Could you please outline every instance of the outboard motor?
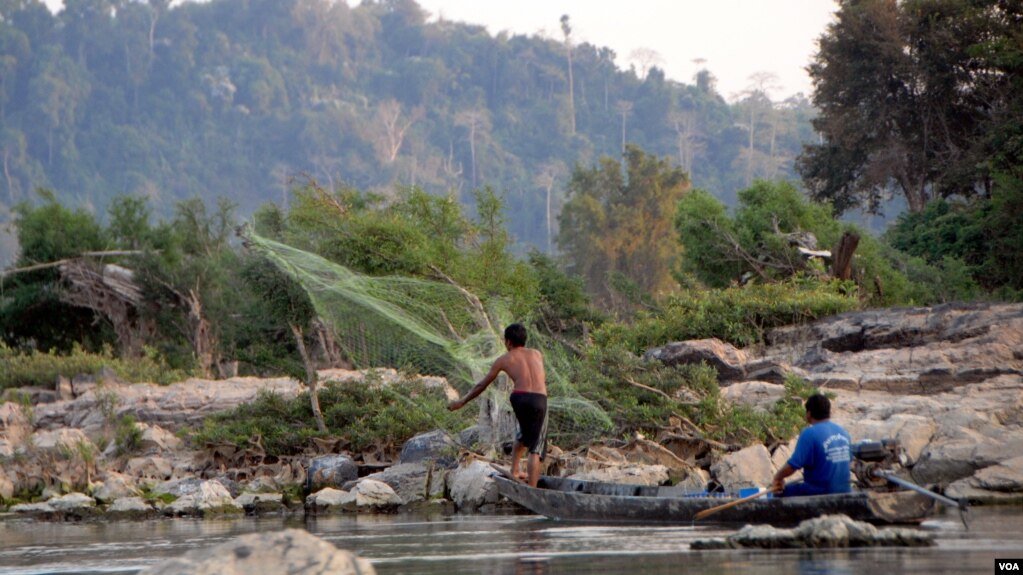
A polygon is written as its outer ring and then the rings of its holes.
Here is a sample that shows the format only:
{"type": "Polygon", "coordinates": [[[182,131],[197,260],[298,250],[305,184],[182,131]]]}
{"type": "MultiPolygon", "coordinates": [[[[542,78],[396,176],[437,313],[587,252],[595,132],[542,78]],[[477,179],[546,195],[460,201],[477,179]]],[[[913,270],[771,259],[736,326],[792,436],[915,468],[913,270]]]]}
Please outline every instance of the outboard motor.
{"type": "Polygon", "coordinates": [[[891,472],[904,465],[906,461],[905,454],[897,440],[892,438],[886,438],[879,441],[875,440],[864,440],[851,445],[852,469],[857,479],[857,484],[862,488],[883,488],[892,486],[878,471],[891,472]]]}

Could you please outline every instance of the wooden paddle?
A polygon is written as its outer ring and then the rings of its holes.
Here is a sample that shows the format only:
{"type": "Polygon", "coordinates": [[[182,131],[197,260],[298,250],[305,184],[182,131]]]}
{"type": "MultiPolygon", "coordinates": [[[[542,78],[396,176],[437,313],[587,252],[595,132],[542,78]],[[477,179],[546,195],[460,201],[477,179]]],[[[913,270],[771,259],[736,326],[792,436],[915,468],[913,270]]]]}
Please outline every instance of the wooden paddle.
{"type": "Polygon", "coordinates": [[[716,513],[736,506],[763,496],[773,491],[770,489],[763,489],[755,494],[744,497],[721,505],[706,509],[695,514],[694,516],[694,520],[700,520],[716,513]]]}

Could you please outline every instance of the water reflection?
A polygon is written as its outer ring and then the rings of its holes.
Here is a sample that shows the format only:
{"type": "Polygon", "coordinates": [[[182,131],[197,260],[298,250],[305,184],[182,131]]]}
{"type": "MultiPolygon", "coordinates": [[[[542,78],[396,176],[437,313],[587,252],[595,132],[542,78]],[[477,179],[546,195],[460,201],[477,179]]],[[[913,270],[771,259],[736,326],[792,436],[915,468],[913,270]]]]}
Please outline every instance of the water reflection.
{"type": "Polygon", "coordinates": [[[967,573],[991,574],[994,557],[1023,556],[1023,509],[977,509],[969,532],[950,514],[924,525],[938,535],[938,547],[927,549],[865,549],[814,551],[690,551],[690,544],[696,539],[725,536],[734,530],[715,526],[582,525],[523,516],[348,516],[313,519],[166,520],[135,523],[60,524],[0,521],[0,575],[95,573],[133,573],[164,558],[179,555],[193,548],[215,545],[245,533],[294,527],[305,528],[341,548],[348,549],[371,560],[379,574],[438,574],[522,575],[626,573],[632,575],[690,572],[717,574],[752,573],[797,573],[801,575],[910,572],[950,574],[967,573]]]}

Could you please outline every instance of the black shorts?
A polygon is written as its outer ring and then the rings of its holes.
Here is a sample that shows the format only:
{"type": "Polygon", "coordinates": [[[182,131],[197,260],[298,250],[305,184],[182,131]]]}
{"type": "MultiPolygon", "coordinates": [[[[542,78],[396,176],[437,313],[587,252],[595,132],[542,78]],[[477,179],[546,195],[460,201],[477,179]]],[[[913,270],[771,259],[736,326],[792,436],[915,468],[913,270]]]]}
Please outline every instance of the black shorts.
{"type": "Polygon", "coordinates": [[[543,457],[545,449],[545,440],[547,424],[547,396],[542,394],[525,392],[511,393],[510,402],[519,424],[519,433],[516,440],[526,447],[529,453],[537,454],[543,457]]]}

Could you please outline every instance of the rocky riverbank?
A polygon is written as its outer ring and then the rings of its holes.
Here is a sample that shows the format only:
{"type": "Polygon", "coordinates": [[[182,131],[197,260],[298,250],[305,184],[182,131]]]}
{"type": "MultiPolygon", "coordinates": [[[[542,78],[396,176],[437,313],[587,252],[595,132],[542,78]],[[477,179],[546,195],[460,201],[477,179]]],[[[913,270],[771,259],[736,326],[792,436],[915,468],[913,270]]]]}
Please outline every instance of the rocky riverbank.
{"type": "MultiPolygon", "coordinates": [[[[190,447],[178,434],[206,416],[252,400],[263,391],[294,397],[304,389],[291,379],[236,378],[219,381],[191,380],[168,386],[123,383],[103,376],[58,381],[52,390],[31,390],[32,401],[0,403],[0,502],[11,514],[54,519],[126,518],[234,513],[341,513],[355,510],[387,511],[410,506],[438,506],[448,510],[473,511],[499,504],[491,466],[458,450],[459,441],[439,430],[416,436],[405,445],[398,460],[368,465],[347,454],[324,453],[283,459],[243,453],[235,446],[190,447]],[[36,503],[17,500],[25,494],[35,494],[36,503]]],[[[847,427],[855,440],[896,438],[903,447],[905,472],[916,482],[933,486],[952,496],[987,502],[1023,500],[1023,305],[951,305],[846,314],[811,324],[774,331],[763,348],[740,350],[715,340],[677,342],[649,351],[646,358],[670,364],[706,362],[718,368],[722,399],[766,410],[784,396],[783,377],[793,373],[835,395],[835,420],[847,427]]],[[[733,451],[694,436],[675,435],[593,447],[571,454],[552,451],[550,474],[619,482],[653,484],[673,482],[699,491],[711,483],[730,489],[765,485],[791,452],[792,444],[756,445],[733,451]]],[[[363,386],[364,373],[329,370],[321,377],[363,386]]],[[[381,370],[371,379],[381,386],[399,377],[394,371],[381,370]]],[[[454,392],[443,381],[432,377],[428,383],[447,396],[454,392]]]]}

